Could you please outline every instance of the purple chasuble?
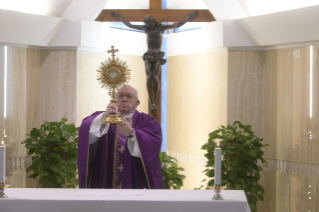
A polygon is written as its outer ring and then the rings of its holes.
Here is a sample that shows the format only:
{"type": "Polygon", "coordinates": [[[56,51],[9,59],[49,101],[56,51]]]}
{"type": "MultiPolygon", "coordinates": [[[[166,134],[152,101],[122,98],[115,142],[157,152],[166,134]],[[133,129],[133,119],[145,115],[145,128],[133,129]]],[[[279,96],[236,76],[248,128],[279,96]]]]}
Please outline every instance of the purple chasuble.
{"type": "Polygon", "coordinates": [[[139,189],[147,188],[154,189],[164,189],[164,184],[159,156],[161,148],[162,137],[160,124],[151,116],[147,114],[138,112],[136,109],[133,116],[129,121],[135,131],[135,135],[137,139],[140,150],[141,158],[131,156],[127,146],[127,137],[118,131],[116,125],[110,125],[108,133],[102,136],[98,141],[93,144],[89,145],[89,136],[90,126],[95,117],[104,111],[96,112],[84,119],[79,131],[78,142],[78,158],[79,188],[108,188],[139,189]]]}

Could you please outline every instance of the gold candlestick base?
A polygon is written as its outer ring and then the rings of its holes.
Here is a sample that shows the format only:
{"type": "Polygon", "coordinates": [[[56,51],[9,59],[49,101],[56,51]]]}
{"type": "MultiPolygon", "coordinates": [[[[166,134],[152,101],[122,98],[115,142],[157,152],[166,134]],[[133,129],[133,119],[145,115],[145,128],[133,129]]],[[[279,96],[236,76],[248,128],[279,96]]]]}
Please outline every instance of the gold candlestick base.
{"type": "Polygon", "coordinates": [[[215,192],[215,194],[212,199],[213,200],[224,200],[224,199],[220,193],[221,193],[221,189],[222,190],[226,187],[224,186],[219,185],[216,185],[212,186],[212,187],[215,192]]]}
{"type": "Polygon", "coordinates": [[[8,198],[8,197],[4,192],[5,188],[9,187],[10,185],[9,184],[1,183],[0,183],[0,198],[8,198]]]}

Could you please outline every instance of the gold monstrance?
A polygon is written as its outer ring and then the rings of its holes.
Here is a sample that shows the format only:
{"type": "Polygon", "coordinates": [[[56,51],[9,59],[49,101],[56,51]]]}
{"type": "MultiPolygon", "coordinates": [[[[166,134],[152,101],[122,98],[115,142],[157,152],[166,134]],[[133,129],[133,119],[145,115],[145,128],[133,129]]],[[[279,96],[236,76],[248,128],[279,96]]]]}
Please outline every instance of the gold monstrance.
{"type": "MultiPolygon", "coordinates": [[[[101,65],[97,71],[99,72],[99,76],[97,80],[102,84],[102,88],[105,87],[105,88],[111,90],[108,92],[111,97],[111,102],[116,103],[117,103],[117,97],[118,91],[119,89],[127,84],[129,79],[130,71],[125,61],[123,61],[118,58],[115,59],[115,52],[117,52],[120,50],[116,49],[115,51],[114,46],[111,46],[111,50],[106,51],[109,53],[112,53],[112,59],[109,58],[103,62],[101,62],[101,65]]],[[[116,125],[119,121],[125,123],[125,121],[120,113],[120,115],[118,114],[112,113],[110,114],[105,116],[103,121],[102,124],[109,123],[116,125]]]]}

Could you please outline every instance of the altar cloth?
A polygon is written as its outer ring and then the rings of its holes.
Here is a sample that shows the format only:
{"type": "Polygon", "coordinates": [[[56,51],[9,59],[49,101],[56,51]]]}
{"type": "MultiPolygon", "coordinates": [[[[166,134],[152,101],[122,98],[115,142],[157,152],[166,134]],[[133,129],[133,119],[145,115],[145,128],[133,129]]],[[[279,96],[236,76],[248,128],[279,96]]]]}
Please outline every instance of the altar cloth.
{"type": "Polygon", "coordinates": [[[250,212],[244,191],[236,190],[225,190],[221,192],[225,200],[219,201],[210,200],[214,194],[214,190],[140,190],[126,189],[119,190],[113,189],[109,192],[104,189],[52,189],[30,188],[7,188],[5,192],[9,198],[5,199],[0,199],[0,212],[41,212],[93,212],[97,211],[102,212],[164,212],[162,211],[173,212],[250,212]]]}

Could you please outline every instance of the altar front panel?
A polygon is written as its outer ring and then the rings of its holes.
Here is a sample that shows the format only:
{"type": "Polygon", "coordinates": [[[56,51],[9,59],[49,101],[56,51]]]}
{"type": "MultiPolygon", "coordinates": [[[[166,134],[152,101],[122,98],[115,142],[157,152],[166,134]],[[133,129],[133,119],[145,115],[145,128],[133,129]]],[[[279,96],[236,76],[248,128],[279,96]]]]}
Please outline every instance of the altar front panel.
{"type": "MultiPolygon", "coordinates": [[[[0,206],[1,212],[17,211],[32,212],[36,211],[57,212],[71,212],[104,211],[121,212],[125,211],[136,212],[160,212],[164,211],[185,212],[219,212],[223,211],[242,212],[250,211],[248,205],[244,192],[236,190],[227,190],[221,192],[225,200],[219,201],[210,200],[215,192],[211,190],[145,190],[145,192],[137,195],[136,192],[144,190],[134,190],[130,189],[124,190],[127,195],[107,195],[108,191],[105,189],[32,189],[22,189],[8,188],[5,193],[10,197],[7,199],[0,199],[0,206]],[[104,195],[97,195],[102,192],[104,195]]],[[[110,189],[110,193],[116,193],[123,190],[110,189]]]]}

